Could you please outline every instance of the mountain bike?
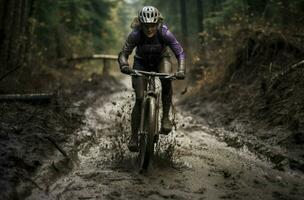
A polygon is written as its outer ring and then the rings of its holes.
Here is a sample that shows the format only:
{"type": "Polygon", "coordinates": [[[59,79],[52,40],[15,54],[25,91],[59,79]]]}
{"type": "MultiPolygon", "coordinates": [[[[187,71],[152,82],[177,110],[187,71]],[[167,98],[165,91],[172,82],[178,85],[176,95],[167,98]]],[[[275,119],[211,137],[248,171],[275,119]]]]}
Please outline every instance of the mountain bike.
{"type": "Polygon", "coordinates": [[[135,70],[129,75],[136,77],[142,77],[147,80],[147,84],[144,93],[144,98],[142,102],[141,109],[141,116],[139,124],[139,147],[138,162],[140,170],[146,170],[149,165],[154,153],[154,145],[158,142],[159,134],[159,119],[160,97],[160,92],[156,90],[155,79],[157,77],[161,79],[167,79],[174,80],[176,79],[174,75],[165,73],[150,72],[146,71],[135,70]]]}

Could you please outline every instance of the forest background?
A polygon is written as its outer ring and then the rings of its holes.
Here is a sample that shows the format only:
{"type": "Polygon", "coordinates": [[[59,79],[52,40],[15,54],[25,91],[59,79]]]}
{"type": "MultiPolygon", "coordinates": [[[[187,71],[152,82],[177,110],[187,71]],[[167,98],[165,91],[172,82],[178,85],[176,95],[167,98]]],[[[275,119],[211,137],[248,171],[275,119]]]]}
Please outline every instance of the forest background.
{"type": "MultiPolygon", "coordinates": [[[[278,33],[300,34],[302,28],[304,4],[304,0],[260,0],[256,1],[250,0],[192,0],[188,1],[180,0],[176,2],[172,0],[165,1],[155,0],[146,1],[130,0],[126,1],[118,0],[92,0],[88,1],[78,0],[59,0],[55,1],[47,0],[43,1],[31,0],[5,0],[0,2],[0,43],[1,49],[0,54],[1,66],[0,73],[1,77],[12,71],[12,75],[6,76],[5,81],[1,81],[1,93],[23,92],[41,87],[47,88],[46,84],[29,83],[28,78],[32,77],[38,80],[44,75],[49,75],[56,76],[55,68],[62,67],[67,63],[57,62],[72,57],[90,55],[98,53],[111,54],[117,54],[120,50],[125,39],[130,30],[130,23],[142,5],[152,5],[157,7],[165,18],[165,22],[185,47],[189,60],[189,65],[202,66],[203,63],[210,65],[215,61],[213,56],[225,50],[235,48],[234,42],[241,30],[248,35],[257,30],[264,31],[274,30],[278,33]],[[243,30],[252,30],[247,32],[243,30]]],[[[226,51],[225,57],[221,59],[226,61],[229,56],[226,51]]],[[[102,66],[95,62],[95,66],[102,66]]]]}

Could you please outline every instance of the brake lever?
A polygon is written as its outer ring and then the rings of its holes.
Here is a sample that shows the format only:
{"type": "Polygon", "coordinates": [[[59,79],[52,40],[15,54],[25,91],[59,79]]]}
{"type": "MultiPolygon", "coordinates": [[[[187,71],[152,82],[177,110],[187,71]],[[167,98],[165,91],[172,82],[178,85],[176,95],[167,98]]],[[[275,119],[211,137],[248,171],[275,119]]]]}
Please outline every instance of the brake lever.
{"type": "Polygon", "coordinates": [[[164,78],[166,79],[175,80],[176,79],[175,75],[169,75],[164,78]]]}
{"type": "Polygon", "coordinates": [[[133,73],[129,74],[132,76],[139,77],[144,76],[137,71],[138,70],[133,70],[133,73]]]}

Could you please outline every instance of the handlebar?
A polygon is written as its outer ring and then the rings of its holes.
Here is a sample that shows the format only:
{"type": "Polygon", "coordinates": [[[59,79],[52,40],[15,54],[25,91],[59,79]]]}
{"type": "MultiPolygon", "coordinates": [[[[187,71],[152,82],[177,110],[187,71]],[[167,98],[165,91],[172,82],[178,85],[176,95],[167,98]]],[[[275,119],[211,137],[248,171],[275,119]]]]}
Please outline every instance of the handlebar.
{"type": "Polygon", "coordinates": [[[162,79],[170,79],[175,80],[176,78],[174,74],[163,73],[151,72],[139,70],[132,70],[132,73],[129,75],[137,77],[143,76],[150,77],[148,76],[154,77],[158,77],[162,79]]]}

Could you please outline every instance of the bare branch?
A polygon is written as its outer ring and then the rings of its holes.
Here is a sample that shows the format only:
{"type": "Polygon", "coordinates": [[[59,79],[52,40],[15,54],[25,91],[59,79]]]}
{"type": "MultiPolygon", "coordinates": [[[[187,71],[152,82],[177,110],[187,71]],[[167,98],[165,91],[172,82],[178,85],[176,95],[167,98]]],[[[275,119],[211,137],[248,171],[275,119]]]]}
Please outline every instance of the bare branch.
{"type": "Polygon", "coordinates": [[[19,69],[22,65],[18,65],[18,66],[8,72],[2,76],[0,77],[0,81],[1,81],[9,75],[19,69]]]}
{"type": "Polygon", "coordinates": [[[272,88],[276,86],[279,80],[286,76],[287,75],[291,73],[297,69],[302,68],[300,67],[304,67],[304,60],[301,61],[295,64],[290,67],[289,67],[285,70],[284,70],[272,78],[271,83],[269,88],[272,88]]]}
{"type": "Polygon", "coordinates": [[[46,135],[46,139],[47,139],[62,153],[68,160],[68,157],[64,150],[51,138],[47,136],[46,135]]]}

